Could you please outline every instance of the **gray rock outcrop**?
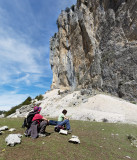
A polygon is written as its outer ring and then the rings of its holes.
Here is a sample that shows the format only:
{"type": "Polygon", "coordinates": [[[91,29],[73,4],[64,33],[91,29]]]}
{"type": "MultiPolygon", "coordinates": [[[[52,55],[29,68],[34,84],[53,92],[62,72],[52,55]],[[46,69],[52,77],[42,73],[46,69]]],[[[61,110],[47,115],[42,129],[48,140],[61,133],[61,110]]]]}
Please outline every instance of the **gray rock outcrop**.
{"type": "Polygon", "coordinates": [[[16,112],[6,117],[9,118],[13,118],[22,117],[26,117],[29,112],[33,110],[34,106],[34,104],[29,104],[31,105],[25,105],[21,107],[21,108],[16,110],[16,112]]]}
{"type": "Polygon", "coordinates": [[[69,9],[68,8],[64,11],[62,11],[57,21],[58,28],[58,32],[51,38],[50,43],[50,62],[53,73],[53,79],[51,87],[52,89],[57,88],[65,88],[70,90],[74,90],[80,88],[92,88],[100,90],[104,92],[108,92],[114,95],[124,99],[137,102],[137,43],[137,0],[77,0],[77,4],[69,9]]]}

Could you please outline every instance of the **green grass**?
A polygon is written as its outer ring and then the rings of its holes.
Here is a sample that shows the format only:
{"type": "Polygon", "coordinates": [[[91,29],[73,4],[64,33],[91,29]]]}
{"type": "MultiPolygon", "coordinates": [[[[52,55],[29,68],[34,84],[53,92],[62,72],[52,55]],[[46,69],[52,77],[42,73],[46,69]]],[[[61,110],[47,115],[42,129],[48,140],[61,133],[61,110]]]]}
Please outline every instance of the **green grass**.
{"type": "MultiPolygon", "coordinates": [[[[137,148],[131,146],[130,142],[127,138],[127,134],[137,135],[137,126],[133,125],[123,124],[116,124],[92,122],[76,121],[71,121],[71,127],[73,131],[72,135],[70,134],[66,136],[67,135],[61,135],[53,131],[53,126],[47,126],[46,131],[52,134],[49,136],[35,139],[29,138],[22,136],[22,143],[17,145],[13,147],[6,146],[5,139],[9,132],[5,131],[0,137],[0,160],[58,160],[124,160],[129,158],[124,158],[127,156],[131,157],[131,160],[137,160],[137,148]],[[73,134],[78,136],[82,144],[74,144],[67,142],[73,134]]],[[[3,118],[5,119],[0,119],[0,127],[6,125],[10,128],[17,128],[13,133],[19,133],[24,134],[25,129],[21,128],[22,123],[24,119],[9,119],[3,118]]]]}

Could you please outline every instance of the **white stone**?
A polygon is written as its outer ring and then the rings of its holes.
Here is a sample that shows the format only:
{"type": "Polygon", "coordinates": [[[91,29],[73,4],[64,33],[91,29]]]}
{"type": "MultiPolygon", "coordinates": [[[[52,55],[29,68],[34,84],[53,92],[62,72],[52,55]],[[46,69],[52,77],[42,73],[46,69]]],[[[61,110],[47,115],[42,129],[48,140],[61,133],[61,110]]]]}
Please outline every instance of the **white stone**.
{"type": "Polygon", "coordinates": [[[4,126],[0,128],[0,131],[8,130],[8,126],[4,126]]]}
{"type": "Polygon", "coordinates": [[[125,156],[126,158],[131,159],[131,157],[129,156],[125,156]]]}
{"type": "Polygon", "coordinates": [[[69,142],[73,143],[77,143],[80,144],[80,140],[79,140],[78,136],[74,136],[74,134],[70,140],[69,138],[69,142]]]}
{"type": "Polygon", "coordinates": [[[21,143],[21,139],[22,135],[20,134],[10,134],[5,138],[5,142],[7,143],[7,146],[15,146],[15,144],[20,144],[21,143]]]}
{"type": "Polygon", "coordinates": [[[0,118],[4,118],[4,114],[2,114],[1,113],[0,118]]]}
{"type": "Polygon", "coordinates": [[[72,135],[72,138],[78,138],[78,136],[72,135]]]}
{"type": "Polygon", "coordinates": [[[68,134],[67,130],[60,129],[59,133],[62,134],[67,135],[68,134]]]}
{"type": "Polygon", "coordinates": [[[11,131],[10,132],[17,130],[14,128],[12,128],[7,131],[11,131]]]}

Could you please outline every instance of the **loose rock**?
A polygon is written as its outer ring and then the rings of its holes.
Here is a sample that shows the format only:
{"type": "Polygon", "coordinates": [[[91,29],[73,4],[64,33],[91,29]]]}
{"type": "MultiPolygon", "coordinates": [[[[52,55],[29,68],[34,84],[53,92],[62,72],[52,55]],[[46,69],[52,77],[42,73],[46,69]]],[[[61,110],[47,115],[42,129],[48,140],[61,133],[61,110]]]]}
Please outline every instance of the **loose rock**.
{"type": "Polygon", "coordinates": [[[8,130],[8,126],[4,126],[0,128],[0,131],[8,130]]]}
{"type": "Polygon", "coordinates": [[[11,132],[17,130],[14,128],[12,128],[8,130],[11,132]]]}
{"type": "Polygon", "coordinates": [[[78,136],[72,135],[72,138],[70,139],[69,140],[70,143],[79,144],[80,144],[80,140],[79,140],[78,136]]]}
{"type": "Polygon", "coordinates": [[[21,139],[22,135],[20,134],[10,134],[6,137],[5,141],[7,144],[7,146],[15,146],[15,144],[20,144],[21,143],[21,139]]]}

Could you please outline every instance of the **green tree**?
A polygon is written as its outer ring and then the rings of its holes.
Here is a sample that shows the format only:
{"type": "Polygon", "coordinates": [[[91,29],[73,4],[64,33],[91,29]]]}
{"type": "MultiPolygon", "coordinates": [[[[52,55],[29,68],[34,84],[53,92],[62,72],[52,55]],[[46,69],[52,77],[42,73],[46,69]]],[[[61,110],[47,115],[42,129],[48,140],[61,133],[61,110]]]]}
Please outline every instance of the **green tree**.
{"type": "Polygon", "coordinates": [[[43,96],[41,94],[37,96],[34,98],[38,100],[38,101],[43,99],[43,96]]]}
{"type": "Polygon", "coordinates": [[[13,107],[8,111],[6,111],[4,112],[5,116],[10,116],[8,115],[12,114],[16,112],[16,109],[18,109],[22,107],[23,105],[27,105],[31,104],[32,97],[31,99],[30,95],[25,101],[18,105],[13,107]]]}

